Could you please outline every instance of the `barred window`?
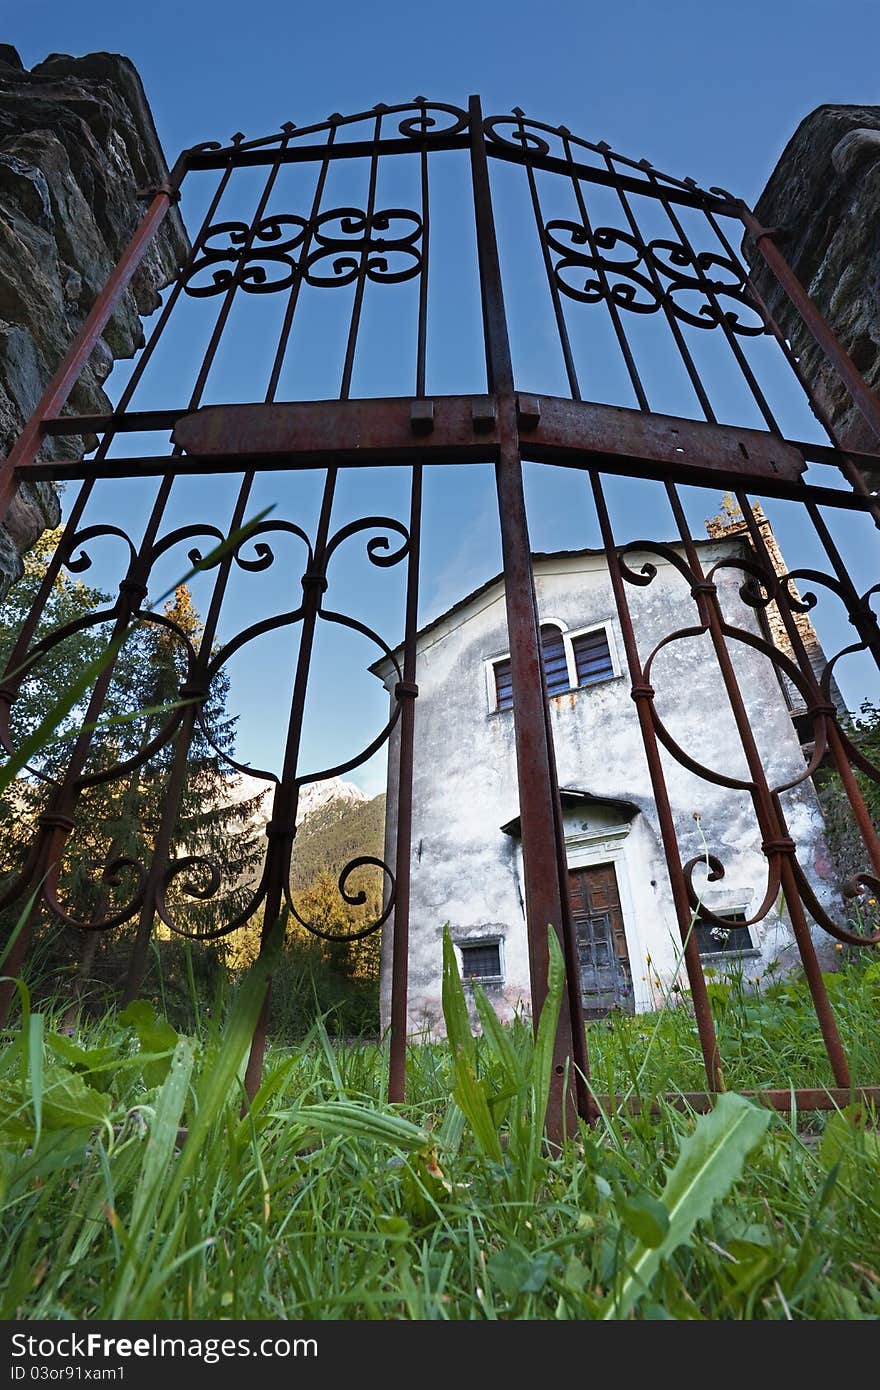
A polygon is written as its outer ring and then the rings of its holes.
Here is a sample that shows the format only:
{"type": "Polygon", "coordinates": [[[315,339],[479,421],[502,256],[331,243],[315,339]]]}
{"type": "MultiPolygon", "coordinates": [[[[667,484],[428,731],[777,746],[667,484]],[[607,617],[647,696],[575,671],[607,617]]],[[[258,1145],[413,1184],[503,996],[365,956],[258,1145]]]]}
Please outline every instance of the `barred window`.
{"type": "Polygon", "coordinates": [[[460,944],[459,948],[461,953],[463,978],[481,980],[497,980],[502,978],[500,940],[460,944]]]}
{"type": "Polygon", "coordinates": [[[700,955],[712,955],[720,953],[731,954],[753,950],[753,943],[744,912],[721,913],[717,911],[716,916],[723,918],[724,925],[720,926],[715,923],[706,921],[696,923],[694,929],[700,955]]]}

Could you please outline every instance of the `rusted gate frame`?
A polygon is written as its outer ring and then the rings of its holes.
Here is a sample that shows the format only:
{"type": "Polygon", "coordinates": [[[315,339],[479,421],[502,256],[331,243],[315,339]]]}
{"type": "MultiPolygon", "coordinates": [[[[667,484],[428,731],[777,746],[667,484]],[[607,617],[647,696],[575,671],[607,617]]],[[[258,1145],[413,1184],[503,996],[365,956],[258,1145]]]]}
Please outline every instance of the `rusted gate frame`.
{"type": "MultiPolygon", "coordinates": [[[[726,254],[726,272],[742,268],[720,222],[736,216],[880,439],[880,406],[787,266],[769,230],[724,189],[703,190],[516,112],[484,120],[477,97],[467,110],[419,100],[299,130],[290,125],[268,140],[197,146],[181,155],[166,186],[156,190],[140,226],[2,469],[0,507],[5,515],[21,478],[82,478],[84,484],[0,689],[0,732],[9,747],[8,714],[41,610],[74,540],[94,483],[104,477],[161,476],[156,504],[111,616],[121,634],[140,611],[171,483],[184,472],[245,470],[229,533],[244,522],[254,477],[265,469],[323,467],[326,486],[314,545],[295,525],[267,523],[259,530],[295,532],[308,548],[301,606],[292,617],[302,624],[283,775],[276,783],[266,862],[260,884],[237,922],[247,920],[262,900],[266,927],[290,901],[288,881],[299,787],[298,756],[313,636],[318,618],[353,623],[322,608],[328,559],[345,536],[379,525],[396,531],[405,543],[385,562],[407,559],[405,635],[394,709],[386,727],[359,758],[319,775],[343,772],[373,753],[400,720],[396,865],[381,922],[394,910],[390,1096],[404,1098],[407,950],[421,477],[424,462],[492,461],[496,473],[510,638],[533,1005],[536,1013],[546,993],[546,923],[554,923],[563,943],[569,982],[557,1042],[549,1131],[556,1137],[593,1112],[568,899],[562,816],[544,683],[521,466],[525,458],[584,470],[599,518],[660,824],[709,1087],[702,1102],[723,1086],[723,1074],[693,924],[699,898],[692,879],[699,861],[681,863],[660,748],[708,780],[741,787],[751,793],[771,874],[763,910],[783,887],[838,1089],[793,1092],[799,1107],[839,1103],[851,1084],[802,906],[840,941],[866,941],[827,919],[799,867],[777,792],[769,788],[727,648],[728,639],[760,642],[725,623],[712,573],[704,575],[677,491],[677,483],[734,487],[755,555],[741,564],[756,608],[775,602],[795,658],[771,657],[801,692],[817,730],[810,774],[830,750],[878,876],[880,847],[850,763],[868,770],[839,726],[828,689],[818,685],[793,614],[799,605],[788,579],[777,580],[745,490],[803,501],[834,573],[794,575],[830,586],[843,600],[862,646],[880,660],[880,640],[868,598],[857,593],[818,507],[880,512],[859,470],[878,459],[844,451],[825,420],[831,447],[785,440],[748,362],[721,296],[734,295],[761,317],[820,414],[785,338],[743,270],[741,285],[712,277],[724,260],[694,250],[679,214],[682,208],[702,212],[726,254]],[[662,724],[649,680],[654,653],[642,659],[629,609],[626,586],[651,582],[628,567],[626,554],[654,549],[675,563],[691,587],[700,626],[713,643],[749,769],[748,782],[718,776],[690,760],[662,724]],[[487,396],[428,398],[426,388],[429,209],[428,153],[458,149],[470,155],[487,367],[487,396]],[[337,402],[274,405],[281,369],[320,221],[325,180],[332,161],[357,157],[370,159],[369,191],[353,278],[355,292],[337,402]],[[415,238],[402,242],[420,277],[414,396],[400,400],[348,400],[372,240],[379,159],[404,152],[420,159],[421,206],[415,238]],[[263,406],[200,407],[202,392],[255,243],[280,239],[278,216],[263,218],[280,168],[299,161],[319,164],[312,210],[294,238],[298,258],[263,406]],[[106,417],[62,417],[71,389],[189,170],[216,170],[222,175],[192,248],[115,410],[106,417]],[[525,169],[571,400],[517,393],[512,369],[488,169],[490,156],[525,169]],[[235,169],[264,166],[268,175],[251,224],[236,224],[233,269],[215,277],[223,302],[187,407],[128,413],[128,406],[178,301],[200,264],[210,267],[214,215],[235,169]],[[637,255],[627,271],[665,318],[706,420],[705,425],[652,413],[622,321],[627,299],[618,295],[620,267],[602,253],[622,243],[637,255]],[[711,323],[723,333],[766,424],[767,433],[719,425],[679,321],[693,322],[674,300],[675,276],[702,293],[711,323]],[[605,302],[638,405],[635,412],[583,403],[562,300],[564,295],[605,302]],[[331,536],[331,516],[338,469],[379,462],[413,468],[409,527],[385,518],[363,518],[331,536]],[[602,475],[615,472],[662,481],[685,558],[661,543],[616,544],[604,493],[602,475]],[[172,458],[108,459],[108,449],[119,432],[173,429],[172,458]],[[569,180],[581,222],[545,220],[536,174],[558,174],[569,180]],[[87,461],[37,462],[42,439],[78,432],[99,434],[97,454],[87,461]],[[596,184],[616,192],[627,231],[591,226],[583,185],[596,184]],[[674,241],[644,242],[629,196],[650,196],[668,219],[674,241]],[[850,488],[820,487],[800,477],[806,460],[837,468],[850,488]],[[595,273],[591,295],[577,295],[561,273],[569,265],[595,273]],[[372,119],[372,140],[338,139],[346,124],[372,119]],[[394,136],[383,136],[382,123],[403,113],[394,136]]],[[[200,649],[181,693],[190,700],[125,767],[142,763],[173,734],[178,735],[165,812],[152,862],[133,902],[146,941],[156,912],[168,922],[165,894],[171,876],[167,859],[189,746],[211,674],[210,654],[231,566],[243,560],[237,550],[220,561],[200,649]]],[[[72,827],[78,790],[100,779],[85,773],[89,736],[84,734],[40,821],[32,853],[2,901],[9,903],[40,879],[50,907],[68,921],[56,897],[58,859],[72,827]]],[[[253,1094],[261,1069],[265,1008],[248,1067],[248,1090],[253,1094]]],[[[99,712],[112,676],[107,670],[95,686],[86,720],[99,712]]],[[[132,910],[78,926],[95,930],[132,918],[132,910]]],[[[162,540],[162,548],[208,529],[181,527],[162,540]]],[[[23,932],[7,968],[16,973],[28,944],[23,932]]],[[[786,1109],[790,1092],[762,1092],[764,1101],[786,1109]]],[[[360,626],[391,656],[381,637],[360,626]]]]}

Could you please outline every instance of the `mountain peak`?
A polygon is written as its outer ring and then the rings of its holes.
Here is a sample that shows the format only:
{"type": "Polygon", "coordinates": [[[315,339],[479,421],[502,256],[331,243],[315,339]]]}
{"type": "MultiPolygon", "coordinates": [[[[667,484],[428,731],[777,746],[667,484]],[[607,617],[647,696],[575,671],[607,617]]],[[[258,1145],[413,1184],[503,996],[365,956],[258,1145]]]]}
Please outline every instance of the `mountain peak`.
{"type": "MultiPolygon", "coordinates": [[[[360,788],[337,777],[332,777],[321,781],[305,784],[300,790],[297,819],[298,826],[315,812],[336,803],[342,807],[371,799],[360,788]]],[[[242,774],[228,780],[227,799],[234,804],[258,797],[262,798],[253,820],[266,823],[271,815],[272,795],[272,784],[250,775],[242,774]]]]}

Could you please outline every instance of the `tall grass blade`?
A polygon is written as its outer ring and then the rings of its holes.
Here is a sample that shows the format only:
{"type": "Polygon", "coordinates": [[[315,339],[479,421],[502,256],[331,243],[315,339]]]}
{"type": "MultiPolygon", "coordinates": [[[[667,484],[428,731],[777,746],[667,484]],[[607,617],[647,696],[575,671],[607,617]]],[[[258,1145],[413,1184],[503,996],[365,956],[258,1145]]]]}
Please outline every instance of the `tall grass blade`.
{"type": "Polygon", "coordinates": [[[536,1155],[540,1150],[550,1092],[554,1048],[565,982],[565,968],[563,955],[555,930],[548,925],[548,950],[549,954],[547,995],[540,1016],[535,1043],[533,1066],[534,1107],[533,1120],[533,1143],[536,1155]]]}

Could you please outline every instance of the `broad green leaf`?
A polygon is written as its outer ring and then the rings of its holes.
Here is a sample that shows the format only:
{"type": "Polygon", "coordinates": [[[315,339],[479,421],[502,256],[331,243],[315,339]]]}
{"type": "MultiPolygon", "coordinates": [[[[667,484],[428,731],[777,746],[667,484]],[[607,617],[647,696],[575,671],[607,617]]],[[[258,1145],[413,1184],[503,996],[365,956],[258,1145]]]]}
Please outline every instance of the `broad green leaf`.
{"type": "Polygon", "coordinates": [[[45,1067],[43,1081],[43,1124],[46,1129],[81,1128],[92,1128],[101,1124],[109,1125],[111,1105],[109,1097],[89,1086],[80,1075],[56,1064],[50,1064],[45,1067]]]}
{"type": "Polygon", "coordinates": [[[660,1201],[647,1191],[643,1191],[626,1200],[621,1200],[615,1203],[615,1208],[624,1226],[646,1247],[655,1248],[662,1244],[669,1230],[669,1217],[666,1209],[660,1201]]]}
{"type": "Polygon", "coordinates": [[[48,1048],[76,1071],[80,1071],[89,1075],[91,1084],[100,1090],[107,1090],[112,1080],[112,1075],[120,1065],[131,1064],[132,1058],[120,1063],[118,1047],[83,1048],[64,1035],[48,1033],[45,1040],[48,1048]]]}
{"type": "Polygon", "coordinates": [[[543,1289],[549,1276],[561,1263],[558,1256],[548,1252],[541,1252],[533,1256],[521,1249],[510,1247],[495,1252],[487,1262],[487,1269],[494,1285],[505,1297],[512,1299],[522,1294],[537,1293],[543,1289]]]}
{"type": "MultiPolygon", "coordinates": [[[[42,1068],[39,1092],[41,1104],[41,1131],[56,1131],[68,1129],[91,1129],[103,1124],[109,1126],[110,1098],[88,1086],[80,1075],[57,1064],[50,1063],[42,1068]]],[[[35,1147],[37,1140],[37,1118],[32,1105],[33,1097],[29,1089],[24,1091],[7,1083],[0,1087],[0,1139],[7,1143],[17,1143],[24,1140],[35,1147]]]]}
{"type": "Polygon", "coordinates": [[[144,1062],[143,1071],[145,1083],[150,1087],[162,1084],[170,1068],[172,1054],[178,1040],[178,1034],[168,1021],[157,1017],[152,1002],[145,1000],[134,1000],[119,1015],[119,1022],[134,1029],[143,1053],[167,1054],[144,1062]]]}
{"type": "Polygon", "coordinates": [[[708,1217],[715,1202],[725,1196],[741,1174],[746,1157],[762,1139],[771,1119],[769,1111],[760,1109],[742,1096],[727,1092],[719,1096],[711,1113],[698,1118],[693,1134],[683,1140],[675,1166],[669,1173],[660,1200],[668,1215],[669,1228],[661,1244],[652,1248],[639,1241],[628,1254],[626,1273],[618,1290],[610,1299],[604,1315],[606,1320],[626,1318],[637,1300],[646,1291],[659,1267],[677,1248],[689,1240],[698,1221],[708,1217]]]}

